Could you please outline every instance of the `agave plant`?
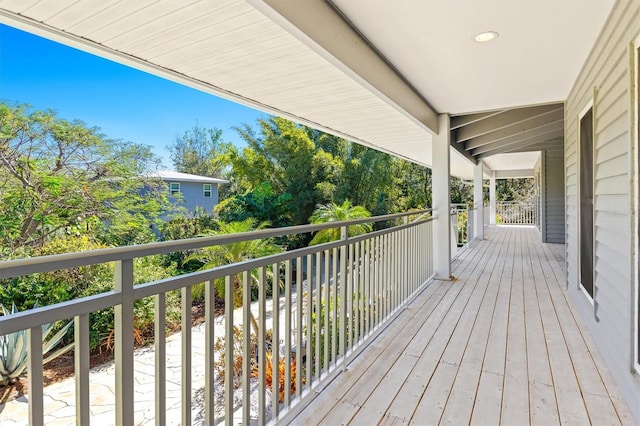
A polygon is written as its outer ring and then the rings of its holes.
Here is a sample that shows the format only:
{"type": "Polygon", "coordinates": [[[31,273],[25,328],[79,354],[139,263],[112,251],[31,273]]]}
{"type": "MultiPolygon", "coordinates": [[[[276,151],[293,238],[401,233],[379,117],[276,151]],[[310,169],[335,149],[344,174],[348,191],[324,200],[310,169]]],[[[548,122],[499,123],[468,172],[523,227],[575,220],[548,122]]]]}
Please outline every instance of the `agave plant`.
{"type": "MultiPolygon", "coordinates": [[[[16,379],[27,368],[27,329],[9,334],[0,336],[0,384],[6,384],[16,379]]],[[[43,355],[48,354],[53,348],[57,346],[72,324],[70,320],[66,325],[59,330],[55,335],[51,336],[55,323],[42,324],[43,342],[43,347],[42,351],[43,355]]],[[[42,363],[47,363],[71,349],[75,343],[71,343],[57,350],[45,358],[42,363]]],[[[3,315],[16,314],[18,311],[14,303],[10,313],[1,303],[0,305],[3,315]]]]}

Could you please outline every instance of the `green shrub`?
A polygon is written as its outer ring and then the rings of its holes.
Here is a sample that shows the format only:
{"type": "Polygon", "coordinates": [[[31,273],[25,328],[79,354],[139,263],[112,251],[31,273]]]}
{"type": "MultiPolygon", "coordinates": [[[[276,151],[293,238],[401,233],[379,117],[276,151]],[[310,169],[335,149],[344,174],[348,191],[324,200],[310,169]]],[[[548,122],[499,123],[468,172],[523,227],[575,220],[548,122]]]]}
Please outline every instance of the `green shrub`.
{"type": "MultiPolygon", "coordinates": [[[[4,385],[14,380],[21,375],[27,366],[28,359],[27,330],[23,330],[9,334],[0,336],[0,384],[4,385]]],[[[61,342],[72,324],[70,320],[66,325],[61,328],[52,336],[50,336],[54,329],[55,323],[49,323],[42,326],[42,335],[43,345],[42,354],[46,355],[61,342]]],[[[45,364],[71,349],[75,343],[70,343],[44,358],[43,363],[45,364]]],[[[11,312],[7,311],[4,305],[0,304],[3,315],[17,314],[18,310],[13,303],[11,312]]]]}

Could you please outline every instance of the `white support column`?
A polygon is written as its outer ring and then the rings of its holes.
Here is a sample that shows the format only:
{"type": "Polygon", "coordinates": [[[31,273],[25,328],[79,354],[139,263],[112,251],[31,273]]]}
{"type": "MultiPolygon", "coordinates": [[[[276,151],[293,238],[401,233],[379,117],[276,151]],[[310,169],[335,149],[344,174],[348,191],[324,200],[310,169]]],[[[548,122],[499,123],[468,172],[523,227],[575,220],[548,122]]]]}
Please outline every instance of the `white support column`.
{"type": "Polygon", "coordinates": [[[451,226],[450,203],[450,120],[448,114],[443,114],[438,117],[439,134],[433,136],[432,145],[432,155],[433,161],[432,174],[432,205],[438,219],[434,224],[433,245],[434,272],[437,279],[449,279],[451,270],[451,243],[450,238],[451,226]]]}
{"type": "Polygon", "coordinates": [[[477,239],[484,239],[484,215],[483,192],[483,161],[479,160],[474,170],[474,206],[475,210],[474,215],[474,237],[477,239]]]}
{"type": "Polygon", "coordinates": [[[490,225],[496,225],[496,185],[495,170],[490,178],[490,216],[489,221],[490,225]]]}

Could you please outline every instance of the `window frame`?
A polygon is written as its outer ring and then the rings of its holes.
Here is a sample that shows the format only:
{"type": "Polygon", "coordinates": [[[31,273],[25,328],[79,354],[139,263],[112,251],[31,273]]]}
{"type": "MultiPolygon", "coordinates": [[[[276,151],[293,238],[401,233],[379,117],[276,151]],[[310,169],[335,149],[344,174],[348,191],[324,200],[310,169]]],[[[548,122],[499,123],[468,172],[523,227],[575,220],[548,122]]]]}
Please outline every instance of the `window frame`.
{"type": "Polygon", "coordinates": [[[169,182],[169,195],[172,196],[179,196],[181,193],[181,187],[180,182],[169,182]],[[177,186],[177,189],[174,189],[174,185],[177,186]]]}
{"type": "Polygon", "coordinates": [[[632,145],[636,155],[632,155],[633,184],[632,205],[635,206],[635,219],[633,222],[635,228],[633,234],[635,238],[634,262],[635,278],[633,281],[634,291],[632,314],[634,319],[632,328],[633,342],[633,367],[637,375],[640,374],[640,258],[640,216],[640,207],[637,206],[640,199],[640,126],[640,34],[632,45],[633,66],[631,83],[635,84],[635,90],[631,91],[631,101],[632,145]]]}
{"type": "Polygon", "coordinates": [[[203,183],[203,198],[212,198],[213,190],[213,184],[209,183],[203,183]],[[210,188],[206,189],[207,185],[210,188]],[[207,194],[208,191],[208,196],[207,194]]]}
{"type": "MultiPolygon", "coordinates": [[[[576,149],[577,157],[577,218],[578,224],[577,228],[578,238],[577,289],[584,294],[593,306],[596,286],[595,285],[595,226],[592,226],[592,247],[591,251],[592,261],[592,296],[582,284],[582,210],[581,204],[582,198],[581,186],[582,178],[582,134],[581,130],[582,124],[582,120],[590,111],[592,118],[592,162],[591,167],[592,179],[591,186],[595,189],[595,169],[594,165],[595,161],[595,115],[594,100],[592,97],[579,113],[577,119],[577,145],[576,149]]],[[[595,225],[595,216],[592,220],[592,225],[595,225]]],[[[591,211],[595,213],[594,206],[591,211]]],[[[595,199],[592,203],[595,204],[595,199]]]]}

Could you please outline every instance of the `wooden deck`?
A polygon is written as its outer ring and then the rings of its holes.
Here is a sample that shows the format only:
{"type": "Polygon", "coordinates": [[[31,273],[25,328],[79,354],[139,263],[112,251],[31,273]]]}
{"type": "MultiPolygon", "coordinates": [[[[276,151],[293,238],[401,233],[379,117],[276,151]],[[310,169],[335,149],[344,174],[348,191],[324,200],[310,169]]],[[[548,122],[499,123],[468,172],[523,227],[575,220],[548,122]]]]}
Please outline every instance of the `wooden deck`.
{"type": "Polygon", "coordinates": [[[564,289],[563,246],[542,244],[536,229],[520,227],[491,227],[484,238],[463,251],[453,265],[454,281],[435,281],[340,375],[329,385],[293,420],[292,424],[450,424],[513,425],[536,424],[633,424],[633,419],[603,365],[589,335],[574,311],[564,289]]]}

